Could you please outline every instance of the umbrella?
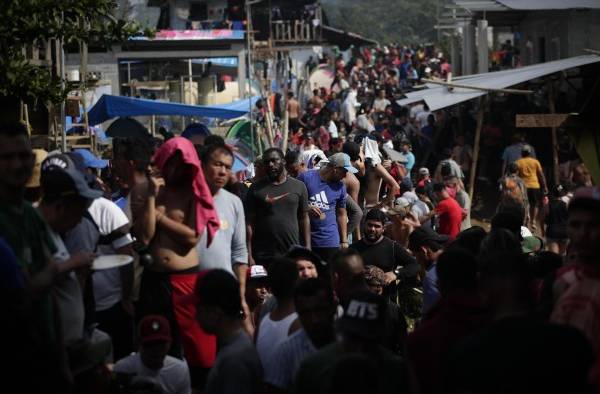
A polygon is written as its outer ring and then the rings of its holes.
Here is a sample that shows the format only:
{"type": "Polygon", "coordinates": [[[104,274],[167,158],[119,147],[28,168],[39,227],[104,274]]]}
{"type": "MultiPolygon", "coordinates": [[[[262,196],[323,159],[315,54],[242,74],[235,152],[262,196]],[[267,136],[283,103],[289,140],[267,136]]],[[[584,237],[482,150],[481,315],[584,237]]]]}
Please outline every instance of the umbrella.
{"type": "Polygon", "coordinates": [[[146,128],[140,123],[136,120],[131,118],[119,118],[110,125],[106,132],[106,136],[116,138],[116,137],[125,138],[130,137],[137,138],[149,138],[151,137],[146,128]]]}

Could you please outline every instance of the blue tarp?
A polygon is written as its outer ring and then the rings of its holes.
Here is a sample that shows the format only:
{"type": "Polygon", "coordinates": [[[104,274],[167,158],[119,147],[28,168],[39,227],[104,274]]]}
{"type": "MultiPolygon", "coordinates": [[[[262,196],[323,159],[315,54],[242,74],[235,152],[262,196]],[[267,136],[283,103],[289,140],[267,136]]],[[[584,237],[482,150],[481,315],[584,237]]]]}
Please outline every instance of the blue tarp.
{"type": "MultiPolygon", "coordinates": [[[[151,115],[174,115],[228,119],[230,119],[242,116],[249,112],[250,104],[249,99],[238,100],[228,104],[208,106],[200,106],[166,102],[121,96],[108,95],[104,94],[93,107],[89,110],[88,117],[90,126],[99,124],[107,120],[117,117],[148,116],[151,115]]],[[[250,99],[253,106],[260,97],[256,96],[250,99]]]]}

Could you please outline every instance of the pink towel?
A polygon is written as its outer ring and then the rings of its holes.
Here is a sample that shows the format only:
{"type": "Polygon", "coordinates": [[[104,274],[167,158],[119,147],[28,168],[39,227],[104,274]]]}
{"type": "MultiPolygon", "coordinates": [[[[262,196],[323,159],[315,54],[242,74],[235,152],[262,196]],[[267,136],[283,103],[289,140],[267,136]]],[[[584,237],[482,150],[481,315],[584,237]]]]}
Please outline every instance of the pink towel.
{"type": "Polygon", "coordinates": [[[220,227],[220,223],[214,204],[211,192],[205,180],[200,161],[193,144],[185,138],[180,137],[176,137],[170,139],[163,144],[154,155],[153,160],[155,164],[161,171],[168,159],[172,157],[177,151],[181,152],[184,162],[194,168],[195,177],[193,183],[193,191],[195,196],[196,214],[196,232],[201,235],[205,227],[207,228],[207,245],[210,245],[214,235],[220,227]]]}

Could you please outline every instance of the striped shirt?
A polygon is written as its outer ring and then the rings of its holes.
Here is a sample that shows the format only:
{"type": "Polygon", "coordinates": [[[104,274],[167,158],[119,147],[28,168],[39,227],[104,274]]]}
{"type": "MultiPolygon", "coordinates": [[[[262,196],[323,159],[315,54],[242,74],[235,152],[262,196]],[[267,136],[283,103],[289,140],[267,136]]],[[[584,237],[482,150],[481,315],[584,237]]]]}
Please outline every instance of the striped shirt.
{"type": "Polygon", "coordinates": [[[272,363],[270,363],[270,368],[266,369],[264,378],[265,382],[280,389],[289,389],[292,385],[295,379],[297,373],[303,360],[310,355],[317,351],[303,328],[293,334],[277,347],[272,357],[272,363]]]}

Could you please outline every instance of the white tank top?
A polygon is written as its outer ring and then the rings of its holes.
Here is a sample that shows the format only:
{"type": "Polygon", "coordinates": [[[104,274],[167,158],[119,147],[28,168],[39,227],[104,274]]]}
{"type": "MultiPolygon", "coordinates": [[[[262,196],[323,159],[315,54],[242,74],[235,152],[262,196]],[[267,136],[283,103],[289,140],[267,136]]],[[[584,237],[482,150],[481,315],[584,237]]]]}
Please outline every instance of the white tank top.
{"type": "Polygon", "coordinates": [[[271,320],[271,313],[264,317],[260,323],[258,336],[256,346],[263,368],[266,369],[270,362],[273,354],[278,345],[286,339],[291,325],[298,318],[297,313],[294,312],[283,319],[278,321],[271,320]]]}

